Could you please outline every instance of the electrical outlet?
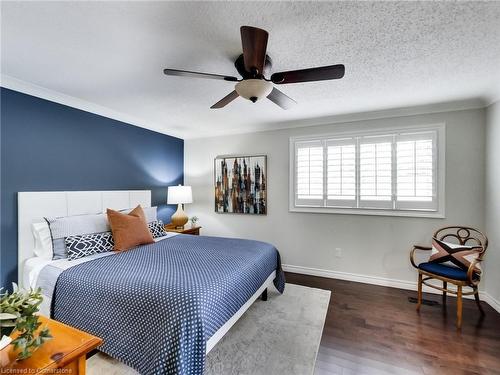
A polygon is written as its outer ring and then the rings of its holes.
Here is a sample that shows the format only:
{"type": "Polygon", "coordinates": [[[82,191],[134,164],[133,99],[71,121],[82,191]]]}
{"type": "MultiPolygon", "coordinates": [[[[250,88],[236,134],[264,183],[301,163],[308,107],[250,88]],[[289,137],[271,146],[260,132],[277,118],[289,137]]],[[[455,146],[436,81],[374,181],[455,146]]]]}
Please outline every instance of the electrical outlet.
{"type": "Polygon", "coordinates": [[[337,258],[341,258],[342,256],[342,249],[340,248],[335,248],[335,255],[337,258]]]}

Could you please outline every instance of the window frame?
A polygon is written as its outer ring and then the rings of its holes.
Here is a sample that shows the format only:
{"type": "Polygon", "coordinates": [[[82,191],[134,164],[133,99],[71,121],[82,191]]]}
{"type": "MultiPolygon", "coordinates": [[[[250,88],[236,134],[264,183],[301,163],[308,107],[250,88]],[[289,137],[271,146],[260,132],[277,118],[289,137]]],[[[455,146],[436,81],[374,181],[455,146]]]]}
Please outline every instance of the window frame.
{"type": "MultiPolygon", "coordinates": [[[[366,215],[434,218],[445,218],[445,174],[446,162],[445,158],[446,150],[446,123],[441,123],[432,124],[379,128],[375,130],[361,130],[334,132],[303,136],[293,136],[289,138],[289,212],[317,213],[366,215]],[[434,147],[433,162],[436,167],[432,172],[435,179],[434,190],[437,202],[437,210],[432,210],[404,208],[379,208],[335,207],[296,205],[295,196],[296,183],[295,162],[296,144],[302,142],[320,141],[326,144],[329,140],[363,137],[390,136],[411,133],[421,133],[426,131],[435,132],[436,136],[434,147]]],[[[356,188],[356,202],[360,199],[359,190],[359,138],[358,138],[356,150],[357,157],[356,166],[357,183],[356,188]]],[[[396,151],[393,150],[393,164],[396,159],[396,151]]],[[[324,196],[328,199],[328,191],[324,189],[324,196]]],[[[393,196],[397,193],[394,185],[392,191],[393,196]]],[[[392,166],[393,173],[397,173],[397,169],[392,166]]],[[[328,178],[324,169],[324,180],[328,178]]],[[[327,147],[325,147],[325,157],[327,153],[327,147]]],[[[398,206],[396,199],[396,207],[398,206]]]]}

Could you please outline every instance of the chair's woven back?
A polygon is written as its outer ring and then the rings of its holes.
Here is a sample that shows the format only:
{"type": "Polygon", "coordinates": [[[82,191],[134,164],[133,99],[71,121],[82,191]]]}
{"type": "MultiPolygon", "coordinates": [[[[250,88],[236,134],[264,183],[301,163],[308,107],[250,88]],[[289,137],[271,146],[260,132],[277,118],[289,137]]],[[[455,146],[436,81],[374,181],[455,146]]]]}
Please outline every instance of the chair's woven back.
{"type": "Polygon", "coordinates": [[[444,227],[439,229],[434,233],[433,237],[439,240],[451,242],[454,242],[461,245],[472,246],[478,246],[482,247],[482,251],[480,253],[479,258],[482,259],[486,250],[488,246],[488,239],[483,233],[476,229],[471,227],[459,226],[450,226],[448,227],[444,227]]]}

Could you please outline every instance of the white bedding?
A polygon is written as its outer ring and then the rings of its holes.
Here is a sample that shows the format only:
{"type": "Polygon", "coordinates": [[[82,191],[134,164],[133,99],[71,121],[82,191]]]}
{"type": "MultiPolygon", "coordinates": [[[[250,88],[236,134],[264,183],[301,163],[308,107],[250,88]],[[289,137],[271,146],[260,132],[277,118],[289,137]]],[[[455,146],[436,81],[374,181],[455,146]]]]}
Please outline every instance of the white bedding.
{"type": "MultiPolygon", "coordinates": [[[[58,269],[65,270],[77,265],[102,257],[115,255],[117,252],[105,252],[69,261],[68,259],[49,260],[44,258],[34,257],[27,259],[23,266],[23,280],[22,280],[24,288],[34,288],[41,287],[42,289],[43,301],[40,307],[40,313],[46,316],[50,316],[50,310],[52,295],[45,295],[43,286],[51,282],[55,284],[56,280],[39,280],[40,273],[44,267],[49,265],[58,269]]],[[[170,238],[179,234],[178,233],[168,232],[166,236],[155,238],[154,241],[156,242],[170,238]]]]}
{"type": "MultiPolygon", "coordinates": [[[[24,274],[23,286],[26,288],[35,288],[41,285],[40,284],[38,279],[41,271],[45,266],[50,265],[60,269],[65,270],[70,268],[76,265],[84,263],[91,260],[106,256],[110,256],[115,254],[115,252],[106,252],[92,255],[74,260],[70,261],[67,259],[50,260],[38,257],[34,257],[30,258],[25,262],[23,276],[24,274]]],[[[158,239],[168,238],[166,237],[162,237],[158,239]]]]}

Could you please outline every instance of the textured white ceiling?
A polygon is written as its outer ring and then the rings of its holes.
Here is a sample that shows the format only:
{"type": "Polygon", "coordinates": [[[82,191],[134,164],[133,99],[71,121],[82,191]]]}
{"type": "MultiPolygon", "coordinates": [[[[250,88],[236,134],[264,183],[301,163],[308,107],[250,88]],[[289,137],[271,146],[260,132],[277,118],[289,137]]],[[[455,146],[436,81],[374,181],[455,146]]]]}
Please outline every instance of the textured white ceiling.
{"type": "Polygon", "coordinates": [[[1,70],[2,74],[101,106],[134,119],[143,126],[186,138],[315,124],[336,115],[471,99],[491,102],[500,98],[500,2],[331,2],[327,3],[275,2],[206,2],[202,3],[172,2],[41,2],[1,2],[1,70]],[[347,67],[343,80],[287,85],[278,87],[300,104],[286,112],[267,100],[253,104],[240,98],[222,110],[209,110],[210,106],[231,91],[234,84],[229,82],[163,76],[162,69],[166,67],[223,74],[237,75],[232,61],[241,53],[239,30],[240,25],[251,25],[266,29],[270,34],[268,53],[273,59],[273,71],[294,69],[342,63],[347,67]]]}

